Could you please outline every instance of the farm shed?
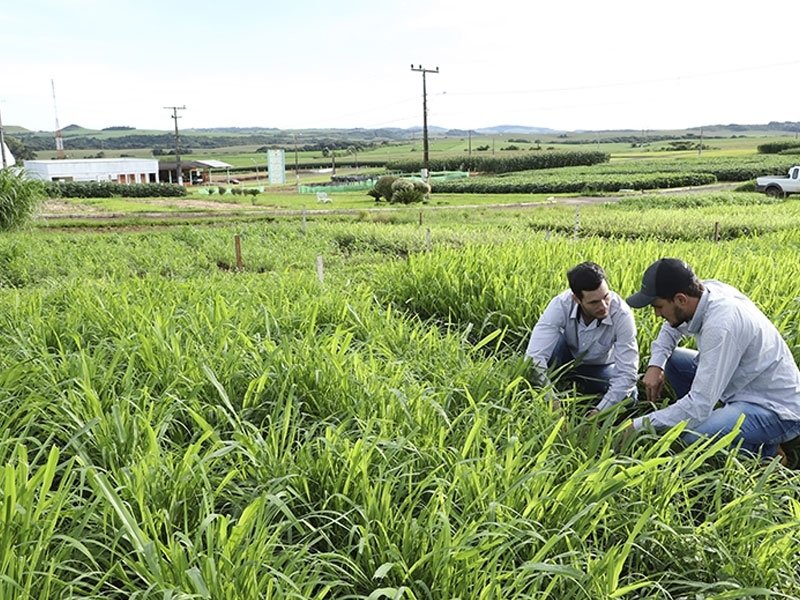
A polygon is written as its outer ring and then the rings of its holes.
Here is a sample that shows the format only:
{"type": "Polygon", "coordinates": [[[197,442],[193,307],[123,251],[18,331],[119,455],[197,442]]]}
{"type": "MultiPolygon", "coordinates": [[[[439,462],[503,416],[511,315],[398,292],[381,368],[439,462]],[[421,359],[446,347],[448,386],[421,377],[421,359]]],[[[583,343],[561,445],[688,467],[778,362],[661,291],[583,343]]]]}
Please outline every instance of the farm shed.
{"type": "Polygon", "coordinates": [[[100,182],[104,181],[124,184],[143,183],[159,183],[158,161],[154,159],[120,158],[102,158],[100,159],[68,159],[46,160],[24,160],[24,169],[30,173],[32,177],[46,181],[87,181],[100,182]]]}
{"type": "MultiPolygon", "coordinates": [[[[209,159],[207,160],[201,160],[181,161],[181,169],[183,182],[187,184],[196,184],[211,183],[211,178],[210,173],[211,169],[228,169],[233,166],[221,161],[209,159]]],[[[177,182],[177,165],[176,161],[163,161],[159,163],[159,175],[162,181],[171,182],[177,182]]]]}

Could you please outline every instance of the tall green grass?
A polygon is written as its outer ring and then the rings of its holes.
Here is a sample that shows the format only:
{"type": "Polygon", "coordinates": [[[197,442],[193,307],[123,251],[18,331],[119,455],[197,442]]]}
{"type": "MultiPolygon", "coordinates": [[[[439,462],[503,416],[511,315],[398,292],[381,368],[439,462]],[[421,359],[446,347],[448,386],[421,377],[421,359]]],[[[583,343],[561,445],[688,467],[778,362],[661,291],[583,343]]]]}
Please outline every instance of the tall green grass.
{"type": "MultiPolygon", "coordinates": [[[[414,223],[312,223],[304,233],[297,222],[109,234],[14,234],[0,238],[0,432],[3,475],[0,521],[0,594],[3,598],[426,599],[455,598],[790,598],[800,596],[798,483],[793,473],[773,463],[764,466],[725,450],[726,439],[683,448],[677,428],[661,436],[646,434],[626,441],[619,434],[619,413],[585,422],[580,397],[562,394],[562,410],[554,411],[543,390],[532,389],[521,353],[529,330],[548,298],[565,288],[565,271],[578,260],[595,259],[606,267],[612,287],[624,295],[636,288],[644,268],[659,255],[684,256],[703,277],[721,277],[749,293],[775,321],[797,353],[796,233],[790,231],[718,243],[545,236],[524,224],[431,225],[431,235],[414,223]],[[246,268],[233,269],[233,234],[241,235],[246,268]],[[327,269],[321,282],[316,269],[318,255],[327,269]]],[[[637,310],[642,345],[648,343],[659,325],[652,313],[637,310]]]]}

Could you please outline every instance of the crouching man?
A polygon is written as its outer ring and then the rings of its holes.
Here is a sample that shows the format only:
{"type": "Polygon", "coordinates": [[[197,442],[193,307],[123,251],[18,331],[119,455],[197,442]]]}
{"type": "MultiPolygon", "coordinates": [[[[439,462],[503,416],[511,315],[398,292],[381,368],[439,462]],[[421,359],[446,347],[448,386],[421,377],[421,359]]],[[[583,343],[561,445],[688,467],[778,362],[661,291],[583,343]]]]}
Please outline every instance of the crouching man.
{"type": "Polygon", "coordinates": [[[800,435],[800,372],[786,343],[774,324],[744,295],[735,288],[715,280],[699,280],[690,266],[680,259],[664,258],[652,264],[644,273],[641,289],[626,300],[634,309],[650,305],[665,322],[651,346],[651,357],[643,379],[648,401],[660,399],[666,380],[673,388],[678,399],[674,404],[633,420],[631,427],[641,429],[647,420],[655,429],[664,429],[685,421],[688,427],[683,439],[690,443],[702,437],[722,436],[733,430],[739,418],[745,417],[735,441],[746,453],[768,457],[783,453],[779,445],[800,435]],[[698,350],[677,347],[683,336],[694,336],[698,350]]]}
{"type": "MultiPolygon", "coordinates": [[[[629,397],[636,399],[636,384],[639,362],[636,327],[632,311],[619,295],[609,289],[604,270],[595,262],[583,262],[566,273],[570,288],[552,299],[533,328],[526,353],[540,372],[545,373],[564,366],[566,378],[576,382],[581,392],[600,396],[591,414],[607,408],[629,397]]],[[[548,381],[545,376],[541,383],[548,381]]]]}

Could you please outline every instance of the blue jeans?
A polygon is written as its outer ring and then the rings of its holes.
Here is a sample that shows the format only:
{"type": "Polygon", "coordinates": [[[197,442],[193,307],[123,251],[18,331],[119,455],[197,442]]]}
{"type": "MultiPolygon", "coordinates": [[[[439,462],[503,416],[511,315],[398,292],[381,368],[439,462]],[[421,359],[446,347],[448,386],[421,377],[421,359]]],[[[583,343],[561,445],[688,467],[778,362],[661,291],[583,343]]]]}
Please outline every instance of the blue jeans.
{"type": "MultiPolygon", "coordinates": [[[[684,442],[691,443],[701,438],[725,435],[733,430],[740,416],[746,416],[733,444],[741,444],[741,448],[750,454],[766,456],[776,456],[778,444],[794,439],[800,435],[800,421],[784,421],[774,412],[759,405],[748,402],[731,401],[713,410],[709,417],[683,434],[684,442]]],[[[695,349],[676,348],[665,367],[665,377],[675,391],[677,398],[681,398],[688,393],[696,373],[699,355],[695,349]]]]}
{"type": "MultiPolygon", "coordinates": [[[[595,365],[582,364],[578,360],[565,374],[567,379],[575,380],[583,393],[595,395],[603,395],[608,391],[610,379],[615,375],[615,364],[595,365]]],[[[566,338],[562,335],[559,339],[548,363],[548,368],[559,368],[575,360],[566,342],[566,338]]],[[[630,395],[635,402],[638,397],[638,392],[635,387],[630,395]]]]}

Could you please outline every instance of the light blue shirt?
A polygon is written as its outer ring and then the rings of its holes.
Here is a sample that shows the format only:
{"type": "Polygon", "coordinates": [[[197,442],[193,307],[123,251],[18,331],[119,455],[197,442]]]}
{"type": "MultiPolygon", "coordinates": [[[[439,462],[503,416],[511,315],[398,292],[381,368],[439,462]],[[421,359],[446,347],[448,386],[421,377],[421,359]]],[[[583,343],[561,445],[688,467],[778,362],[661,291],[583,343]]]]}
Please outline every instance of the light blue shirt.
{"type": "Polygon", "coordinates": [[[615,292],[610,291],[609,315],[600,321],[596,319],[586,325],[580,314],[578,303],[574,299],[571,290],[567,290],[552,299],[534,327],[525,353],[539,369],[545,370],[559,338],[563,335],[572,356],[581,357],[581,363],[589,365],[615,365],[614,375],[609,382],[609,388],[597,408],[602,410],[630,396],[636,384],[639,361],[636,326],[632,310],[615,292]]]}
{"type": "Polygon", "coordinates": [[[757,308],[753,302],[733,287],[714,280],[703,281],[705,289],[692,319],[676,328],[665,322],[652,345],[649,365],[664,368],[668,359],[684,335],[694,336],[699,354],[696,374],[689,392],[670,406],[634,420],[632,425],[639,430],[647,419],[655,428],[667,428],[686,420],[690,428],[708,418],[718,401],[724,402],[743,401],[759,405],[774,412],[783,420],[800,421],[800,372],[786,343],[774,324],[757,308]]]}

